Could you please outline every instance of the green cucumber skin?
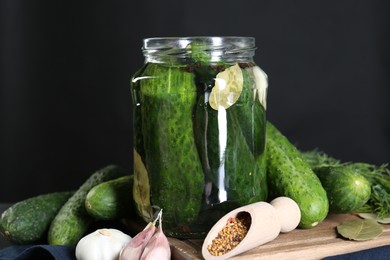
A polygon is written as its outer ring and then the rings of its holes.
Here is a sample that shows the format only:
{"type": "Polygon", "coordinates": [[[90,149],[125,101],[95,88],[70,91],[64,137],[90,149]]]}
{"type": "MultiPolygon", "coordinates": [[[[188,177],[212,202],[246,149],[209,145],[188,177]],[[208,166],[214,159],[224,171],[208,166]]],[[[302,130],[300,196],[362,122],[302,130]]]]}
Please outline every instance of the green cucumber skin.
{"type": "Polygon", "coordinates": [[[218,179],[218,169],[220,164],[219,159],[219,146],[218,141],[219,137],[218,124],[218,112],[214,110],[210,107],[205,99],[205,94],[201,94],[198,101],[195,109],[194,128],[194,133],[196,141],[197,150],[200,158],[205,176],[205,181],[208,182],[210,181],[216,184],[218,179]]]}
{"type": "Polygon", "coordinates": [[[250,77],[247,69],[241,69],[244,79],[243,88],[239,98],[236,103],[227,109],[228,119],[228,140],[226,152],[227,174],[230,180],[229,187],[234,199],[239,198],[240,205],[250,204],[254,202],[267,200],[268,194],[268,187],[267,182],[265,154],[264,155],[265,146],[266,120],[265,111],[259,100],[255,97],[253,81],[250,77]]]}
{"type": "Polygon", "coordinates": [[[327,216],[329,209],[329,204],[326,192],[317,176],[310,167],[296,147],[290,143],[288,139],[278,131],[279,130],[269,122],[267,123],[266,142],[267,170],[270,195],[273,197],[282,196],[286,196],[291,198],[299,205],[301,212],[301,220],[299,226],[301,228],[311,228],[322,222],[327,216]]]}
{"type": "Polygon", "coordinates": [[[132,79],[131,84],[131,93],[133,105],[132,108],[133,122],[134,120],[133,126],[133,130],[134,136],[133,140],[135,149],[141,157],[141,158],[145,158],[145,154],[143,142],[142,123],[142,115],[141,110],[142,106],[138,105],[143,101],[141,101],[140,82],[139,77],[142,77],[145,69],[148,67],[145,64],[140,70],[135,73],[132,79]]]}
{"type": "Polygon", "coordinates": [[[235,113],[244,136],[248,146],[256,158],[264,153],[265,146],[266,122],[266,114],[265,109],[260,102],[255,93],[254,88],[254,84],[253,80],[250,76],[248,70],[253,69],[250,67],[246,69],[241,69],[244,79],[242,92],[236,104],[229,108],[229,112],[233,112],[235,113]]]}
{"type": "Polygon", "coordinates": [[[180,225],[185,225],[195,220],[198,216],[201,207],[204,179],[199,157],[196,149],[192,121],[192,112],[196,99],[196,89],[193,78],[193,74],[185,71],[178,67],[168,67],[157,64],[149,64],[144,71],[143,76],[154,76],[154,78],[145,79],[140,82],[142,125],[142,133],[144,146],[146,166],[150,180],[151,190],[151,201],[153,205],[163,209],[164,215],[163,220],[164,226],[168,228],[180,225]]]}
{"type": "Polygon", "coordinates": [[[55,192],[34,197],[21,201],[13,205],[3,212],[0,219],[0,232],[10,241],[17,244],[28,244],[40,241],[41,242],[45,241],[50,224],[60,209],[68,199],[72,196],[74,192],[55,192]]]}
{"type": "MultiPolygon", "coordinates": [[[[246,141],[250,138],[245,138],[244,133],[241,128],[240,122],[244,119],[238,117],[234,110],[229,111],[227,111],[228,127],[228,137],[225,155],[225,167],[227,180],[228,196],[228,200],[236,200],[239,204],[241,206],[259,201],[263,201],[267,199],[268,191],[266,172],[266,167],[265,156],[256,152],[251,149],[246,141]],[[255,157],[254,152],[257,156],[255,157]]],[[[229,109],[233,109],[232,105],[229,109]]]]}
{"type": "Polygon", "coordinates": [[[195,115],[194,126],[198,152],[201,159],[206,181],[213,183],[214,188],[218,190],[218,179],[220,166],[224,165],[224,185],[227,192],[227,199],[230,203],[234,203],[236,207],[258,201],[266,200],[268,192],[266,177],[266,165],[264,152],[265,144],[265,112],[259,101],[254,98],[253,83],[250,79],[247,71],[243,68],[244,83],[243,90],[237,102],[226,110],[227,132],[227,139],[226,148],[223,155],[225,159],[220,163],[220,153],[218,121],[218,112],[209,106],[205,93],[200,93],[199,97],[195,110],[195,115]]]}
{"type": "Polygon", "coordinates": [[[112,220],[124,218],[129,218],[135,216],[135,212],[133,207],[132,198],[133,175],[128,175],[121,177],[105,182],[99,184],[92,188],[87,194],[85,201],[85,206],[87,211],[89,215],[98,220],[112,220]]]}
{"type": "Polygon", "coordinates": [[[80,239],[85,233],[94,220],[88,214],[85,207],[85,199],[89,191],[95,186],[103,182],[129,174],[120,167],[115,165],[109,165],[93,173],[79,188],[62,207],[51,223],[48,233],[48,243],[54,245],[60,245],[75,246],[80,239]]]}
{"type": "Polygon", "coordinates": [[[336,213],[352,213],[359,209],[370,199],[371,191],[371,184],[365,177],[345,167],[341,166],[340,167],[334,166],[336,167],[321,167],[314,170],[317,175],[320,179],[323,186],[327,193],[329,203],[330,211],[336,213]]]}

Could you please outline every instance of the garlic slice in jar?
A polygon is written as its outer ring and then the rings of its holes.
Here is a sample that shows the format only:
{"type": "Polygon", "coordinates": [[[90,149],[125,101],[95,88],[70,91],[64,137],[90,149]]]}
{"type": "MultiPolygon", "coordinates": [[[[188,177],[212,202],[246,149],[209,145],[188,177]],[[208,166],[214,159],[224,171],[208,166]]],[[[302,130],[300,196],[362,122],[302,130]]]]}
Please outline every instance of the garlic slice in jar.
{"type": "Polygon", "coordinates": [[[253,66],[252,70],[253,72],[255,84],[256,91],[260,102],[263,106],[265,110],[267,105],[266,102],[268,85],[268,77],[266,73],[259,67],[257,66],[253,66]]]}

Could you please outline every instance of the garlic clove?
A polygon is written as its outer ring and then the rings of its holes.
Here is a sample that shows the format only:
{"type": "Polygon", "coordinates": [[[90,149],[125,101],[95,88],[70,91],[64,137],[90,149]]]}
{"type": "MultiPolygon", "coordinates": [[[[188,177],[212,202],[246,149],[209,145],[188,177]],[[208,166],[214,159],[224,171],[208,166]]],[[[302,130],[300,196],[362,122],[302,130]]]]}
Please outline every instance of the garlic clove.
{"type": "Polygon", "coordinates": [[[151,239],[145,248],[142,255],[141,259],[144,260],[160,259],[161,260],[169,260],[171,257],[171,253],[169,244],[168,240],[162,231],[163,230],[159,227],[155,234],[151,239]]]}
{"type": "Polygon", "coordinates": [[[153,260],[157,259],[162,260],[167,259],[167,260],[171,259],[171,256],[170,251],[168,252],[164,245],[163,247],[154,248],[154,249],[144,256],[142,256],[141,260],[153,260]]]}
{"type": "Polygon", "coordinates": [[[142,260],[152,260],[156,259],[163,260],[167,260],[171,259],[171,254],[169,242],[162,229],[162,212],[161,210],[158,216],[159,222],[159,226],[156,232],[150,240],[146,246],[142,254],[141,259],[142,260]]]}
{"type": "Polygon", "coordinates": [[[99,229],[81,238],[76,246],[75,254],[77,260],[111,260],[118,259],[121,250],[130,240],[131,242],[131,237],[121,231],[114,229],[99,229]]]}
{"type": "Polygon", "coordinates": [[[156,228],[155,226],[155,222],[149,222],[145,229],[139,233],[128,243],[125,246],[121,251],[119,255],[119,259],[122,260],[128,260],[139,259],[141,256],[147,244],[155,232],[156,228]]]}

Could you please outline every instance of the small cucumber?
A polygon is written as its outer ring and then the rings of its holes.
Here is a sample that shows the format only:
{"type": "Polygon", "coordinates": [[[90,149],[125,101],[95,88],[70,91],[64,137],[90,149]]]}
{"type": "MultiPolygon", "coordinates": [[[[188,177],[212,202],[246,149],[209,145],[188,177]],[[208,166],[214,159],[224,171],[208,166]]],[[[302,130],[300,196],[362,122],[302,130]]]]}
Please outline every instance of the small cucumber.
{"type": "Polygon", "coordinates": [[[90,190],[86,196],[85,205],[88,214],[98,220],[111,220],[135,216],[135,211],[132,199],[133,175],[127,175],[97,185],[90,190]]]}
{"type": "Polygon", "coordinates": [[[304,228],[311,228],[322,222],[327,216],[329,209],[329,204],[326,192],[317,176],[313,171],[309,165],[304,159],[300,151],[274,126],[268,122],[266,132],[266,147],[267,169],[269,188],[271,197],[285,196],[291,198],[299,205],[301,212],[301,219],[299,227],[304,228]]]}
{"type": "Polygon", "coordinates": [[[332,167],[323,167],[315,169],[314,171],[320,179],[323,186],[327,193],[330,209],[331,212],[338,213],[350,213],[355,212],[361,208],[370,199],[371,191],[371,184],[365,177],[354,171],[346,166],[334,166],[332,167]]]}
{"type": "Polygon", "coordinates": [[[48,243],[54,245],[65,245],[74,246],[85,233],[94,220],[88,214],[85,207],[85,199],[89,191],[95,186],[103,182],[117,178],[118,178],[127,174],[121,167],[114,165],[109,165],[97,171],[91,175],[69,199],[63,206],[51,223],[48,235],[48,243]]]}
{"type": "Polygon", "coordinates": [[[73,192],[57,192],[36,196],[16,203],[3,212],[0,219],[0,232],[10,241],[17,244],[26,244],[38,242],[45,242],[46,236],[51,222],[65,202],[72,196],[73,192]]]}
{"type": "Polygon", "coordinates": [[[329,204],[329,211],[336,213],[347,213],[358,212],[369,200],[371,196],[371,188],[372,184],[369,177],[363,174],[359,169],[368,169],[368,164],[352,163],[342,163],[338,160],[318,150],[311,150],[313,151],[302,152],[302,154],[313,170],[320,179],[323,186],[328,196],[329,204]]]}

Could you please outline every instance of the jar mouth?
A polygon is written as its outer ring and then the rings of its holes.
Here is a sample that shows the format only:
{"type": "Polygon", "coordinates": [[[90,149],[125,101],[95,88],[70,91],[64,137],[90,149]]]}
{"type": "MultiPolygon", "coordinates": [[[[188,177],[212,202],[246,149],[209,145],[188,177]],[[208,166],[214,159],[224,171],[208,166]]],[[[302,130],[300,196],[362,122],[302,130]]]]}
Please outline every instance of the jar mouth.
{"type": "Polygon", "coordinates": [[[192,46],[197,46],[197,51],[201,51],[210,55],[210,61],[230,60],[247,61],[251,61],[254,55],[256,48],[254,37],[230,36],[192,36],[190,37],[161,37],[147,38],[143,40],[143,45],[142,50],[146,60],[159,60],[159,58],[189,58],[192,56],[193,50],[192,46]]]}

